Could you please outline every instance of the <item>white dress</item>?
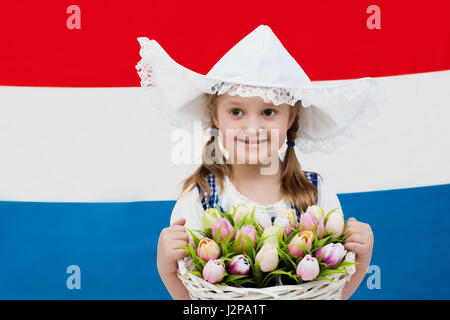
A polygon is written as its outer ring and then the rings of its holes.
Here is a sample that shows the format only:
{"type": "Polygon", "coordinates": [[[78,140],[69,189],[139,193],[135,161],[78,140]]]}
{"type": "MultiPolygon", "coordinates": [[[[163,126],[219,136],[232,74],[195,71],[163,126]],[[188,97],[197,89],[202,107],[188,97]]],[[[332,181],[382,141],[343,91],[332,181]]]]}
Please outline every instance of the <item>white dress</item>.
{"type": "MultiPolygon", "coordinates": [[[[225,176],[224,187],[223,193],[219,193],[219,205],[227,211],[228,205],[232,210],[232,206],[241,203],[245,203],[251,211],[255,206],[255,215],[256,219],[261,213],[266,213],[273,217],[280,208],[290,208],[290,203],[284,198],[272,205],[262,205],[255,202],[239,192],[227,176],[225,176]]],[[[202,229],[201,215],[204,211],[202,204],[198,199],[199,193],[197,188],[193,188],[190,192],[184,194],[176,203],[173,209],[170,220],[170,224],[183,217],[187,219],[185,226],[191,230],[202,229]]],[[[338,197],[332,190],[323,180],[319,179],[318,186],[318,205],[324,208],[326,214],[337,206],[342,213],[340,202],[338,197]]],[[[221,188],[217,184],[215,188],[221,188]]]]}

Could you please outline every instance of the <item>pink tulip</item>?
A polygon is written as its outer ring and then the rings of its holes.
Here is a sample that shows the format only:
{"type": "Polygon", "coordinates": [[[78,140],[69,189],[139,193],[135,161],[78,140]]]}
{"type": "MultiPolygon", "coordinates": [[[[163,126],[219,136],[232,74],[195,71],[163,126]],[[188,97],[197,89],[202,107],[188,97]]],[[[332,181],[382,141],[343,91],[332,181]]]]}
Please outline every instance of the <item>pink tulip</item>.
{"type": "Polygon", "coordinates": [[[209,282],[213,284],[222,281],[224,277],[225,267],[222,261],[218,259],[213,259],[215,260],[209,260],[204,266],[202,274],[204,279],[209,282]]]}
{"type": "Polygon", "coordinates": [[[283,232],[283,239],[285,236],[288,237],[291,235],[292,231],[293,230],[288,227],[290,227],[290,223],[288,219],[287,218],[282,216],[278,216],[274,221],[273,225],[277,226],[282,228],[283,232]]]}
{"type": "Polygon", "coordinates": [[[197,255],[202,259],[206,261],[217,259],[220,255],[220,249],[217,243],[211,239],[207,238],[202,238],[204,239],[201,239],[198,245],[197,251],[197,255]]]}
{"type": "Polygon", "coordinates": [[[302,280],[307,281],[315,279],[318,275],[320,271],[318,260],[314,257],[310,256],[312,255],[307,254],[299,263],[296,270],[297,275],[302,279],[302,280]]]}
{"type": "Polygon", "coordinates": [[[318,239],[322,239],[325,232],[324,219],[321,215],[317,220],[316,227],[316,231],[318,238],[318,239]]]}
{"type": "Polygon", "coordinates": [[[219,235],[220,240],[224,240],[230,233],[234,232],[234,229],[230,222],[225,218],[217,218],[212,224],[211,229],[212,227],[212,232],[213,236],[215,236],[220,226],[220,237],[219,235]]]}
{"type": "Polygon", "coordinates": [[[334,268],[340,264],[346,253],[347,252],[344,247],[341,243],[329,243],[323,247],[318,250],[315,255],[317,258],[324,253],[324,254],[321,261],[327,264],[327,268],[334,268]]]}
{"type": "Polygon", "coordinates": [[[250,269],[250,265],[248,260],[243,254],[239,254],[239,255],[234,256],[228,266],[228,270],[230,274],[237,275],[246,275],[249,273],[250,269]]]}
{"type": "Polygon", "coordinates": [[[324,220],[322,216],[320,216],[316,218],[313,211],[312,210],[308,210],[303,214],[301,215],[300,222],[300,231],[311,231],[315,228],[316,228],[316,232],[319,239],[322,239],[323,236],[325,231],[324,222],[324,220]]]}
{"type": "Polygon", "coordinates": [[[244,248],[242,249],[246,252],[247,249],[245,245],[245,239],[247,239],[244,235],[248,236],[249,237],[254,247],[256,243],[256,230],[254,226],[252,225],[246,225],[237,231],[236,236],[236,241],[239,241],[239,248],[244,248]]]}
{"type": "Polygon", "coordinates": [[[315,218],[313,213],[310,211],[306,211],[305,213],[301,215],[300,220],[300,231],[312,231],[316,225],[317,222],[315,218]]]}
{"type": "Polygon", "coordinates": [[[291,255],[297,257],[303,257],[306,253],[298,246],[304,246],[309,250],[311,250],[312,244],[314,240],[314,236],[313,232],[309,231],[302,231],[294,236],[290,242],[288,246],[288,250],[291,255]]]}

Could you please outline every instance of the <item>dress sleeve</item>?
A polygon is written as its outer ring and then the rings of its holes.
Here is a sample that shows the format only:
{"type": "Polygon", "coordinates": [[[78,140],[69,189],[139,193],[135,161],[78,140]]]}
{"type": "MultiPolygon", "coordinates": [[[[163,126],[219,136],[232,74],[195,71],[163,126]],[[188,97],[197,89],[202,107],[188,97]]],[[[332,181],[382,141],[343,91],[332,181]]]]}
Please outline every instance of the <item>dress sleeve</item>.
{"type": "Polygon", "coordinates": [[[170,222],[170,226],[175,221],[183,217],[186,218],[185,226],[191,230],[200,229],[202,228],[201,215],[204,210],[198,198],[199,193],[197,188],[193,188],[192,190],[183,194],[177,201],[172,211],[170,222]]]}
{"type": "Polygon", "coordinates": [[[326,214],[330,211],[338,207],[340,208],[337,211],[343,212],[341,205],[336,193],[334,192],[333,187],[329,185],[330,184],[321,179],[319,179],[318,187],[319,191],[319,194],[318,205],[325,209],[325,214],[326,214]]]}

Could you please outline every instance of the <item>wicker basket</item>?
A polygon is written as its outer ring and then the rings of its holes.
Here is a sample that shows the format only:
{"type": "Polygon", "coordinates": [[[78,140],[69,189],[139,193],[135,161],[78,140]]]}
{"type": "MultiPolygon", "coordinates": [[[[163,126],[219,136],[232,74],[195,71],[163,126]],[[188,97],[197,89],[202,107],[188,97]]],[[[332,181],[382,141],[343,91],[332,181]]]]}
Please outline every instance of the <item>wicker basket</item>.
{"type": "MultiPolygon", "coordinates": [[[[310,300],[321,299],[338,300],[342,299],[342,291],[346,283],[351,277],[356,270],[355,265],[345,267],[347,273],[343,274],[335,274],[327,276],[335,281],[323,280],[312,281],[298,285],[278,285],[270,287],[260,288],[250,288],[227,286],[219,286],[212,284],[201,278],[186,271],[193,271],[195,269],[190,258],[186,257],[178,261],[178,267],[177,274],[188,291],[192,300],[230,300],[234,299],[257,300],[279,299],[290,300],[310,300]]],[[[344,260],[351,262],[355,262],[355,255],[353,251],[348,251],[344,260]]]]}

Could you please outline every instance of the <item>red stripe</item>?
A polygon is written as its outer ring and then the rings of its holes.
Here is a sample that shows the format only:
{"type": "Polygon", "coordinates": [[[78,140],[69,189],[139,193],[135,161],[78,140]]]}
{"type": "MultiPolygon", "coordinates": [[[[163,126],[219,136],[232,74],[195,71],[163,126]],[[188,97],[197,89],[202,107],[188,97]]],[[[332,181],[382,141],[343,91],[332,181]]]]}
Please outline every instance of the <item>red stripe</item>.
{"type": "Polygon", "coordinates": [[[381,0],[377,1],[356,0],[338,1],[196,1],[151,0],[139,1],[93,0],[63,1],[2,1],[0,8],[0,85],[35,86],[112,87],[139,86],[139,79],[134,67],[139,59],[139,46],[136,37],[143,36],[156,39],[176,61],[197,72],[206,73],[222,55],[244,36],[261,24],[269,25],[288,50],[297,60],[312,80],[350,79],[366,76],[388,76],[450,69],[450,0],[428,2],[420,1],[381,0]],[[366,26],[366,8],[374,3],[381,8],[381,30],[369,30],[366,26]],[[81,30],[70,30],[66,27],[67,7],[76,3],[81,9],[81,30]]]}

